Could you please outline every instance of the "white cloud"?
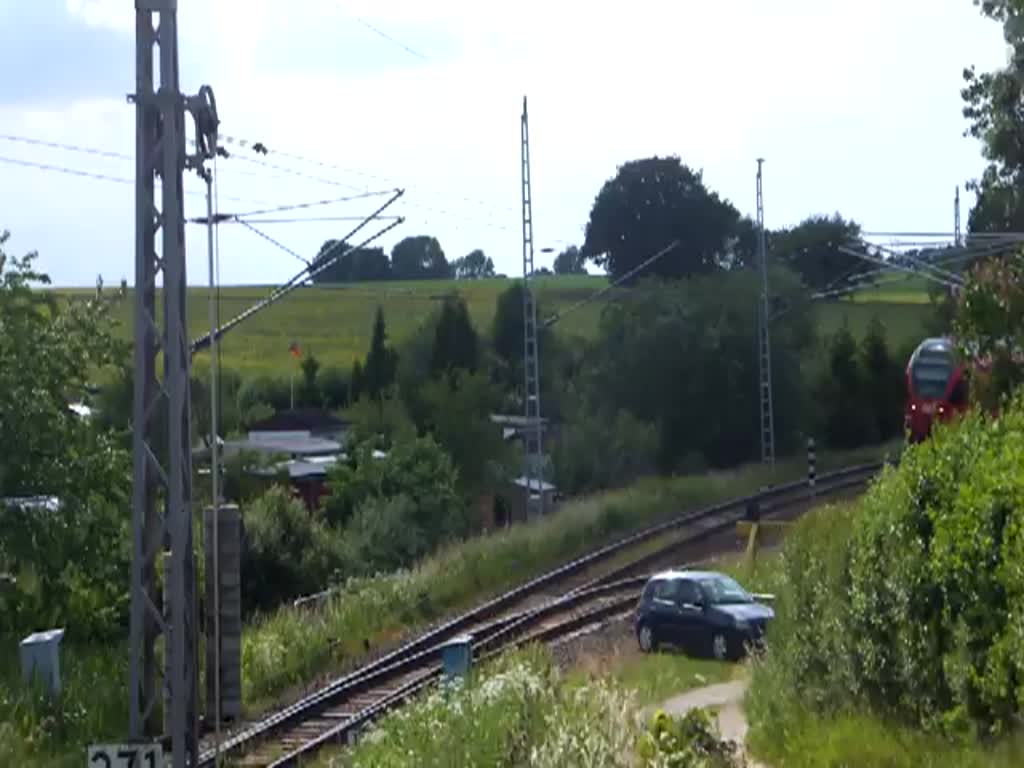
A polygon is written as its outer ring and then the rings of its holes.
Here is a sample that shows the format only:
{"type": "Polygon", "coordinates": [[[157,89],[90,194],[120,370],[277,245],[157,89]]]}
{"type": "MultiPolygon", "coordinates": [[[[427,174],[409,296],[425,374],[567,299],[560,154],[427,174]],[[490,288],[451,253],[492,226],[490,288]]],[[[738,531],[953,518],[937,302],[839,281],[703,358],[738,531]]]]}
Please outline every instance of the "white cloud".
{"type": "MultiPolygon", "coordinates": [[[[593,3],[528,0],[515,4],[457,1],[371,0],[181,0],[179,14],[183,88],[210,82],[217,95],[223,131],[369,176],[271,154],[265,159],[361,189],[400,185],[409,189],[400,209],[410,220],[385,245],[405,234],[435,232],[452,258],[483,246],[504,271],[516,271],[519,257],[519,115],[523,93],[529,94],[537,243],[579,242],[593,196],[619,163],[642,155],[674,153],[705,172],[705,181],[747,213],[753,210],[754,157],[765,155],[768,224],[788,224],[811,212],[839,210],[873,227],[947,227],[953,185],[976,173],[981,164],[977,145],[960,137],[959,71],[972,62],[985,69],[1003,63],[1001,29],[982,19],[967,0],[867,0],[854,4],[813,0],[593,3]],[[425,62],[360,25],[358,17],[428,57],[425,62]],[[387,66],[360,67],[368,50],[387,66]]],[[[133,208],[122,187],[18,169],[0,191],[0,203],[19,242],[40,247],[58,281],[89,284],[98,269],[112,281],[131,271],[133,208]],[[18,183],[46,188],[46,197],[21,194],[18,183]],[[50,204],[45,218],[32,207],[50,204]]],[[[72,104],[57,110],[0,110],[0,130],[133,152],[134,112],[123,100],[124,83],[111,83],[109,101],[72,104]]],[[[229,160],[220,164],[222,208],[244,207],[229,197],[288,202],[337,196],[347,190],[229,160]]],[[[224,230],[224,277],[255,283],[290,275],[296,262],[245,232],[224,230]]],[[[68,0],[70,13],[87,24],[133,33],[132,14],[126,0],[68,0]]],[[[22,156],[132,177],[133,163],[24,149],[22,156]]],[[[290,246],[309,253],[343,225],[278,226],[271,233],[290,246]]],[[[193,275],[202,275],[202,232],[191,238],[193,275]]],[[[369,210],[369,202],[337,210],[338,214],[369,210]]],[[[15,152],[0,142],[0,155],[15,152]]]]}

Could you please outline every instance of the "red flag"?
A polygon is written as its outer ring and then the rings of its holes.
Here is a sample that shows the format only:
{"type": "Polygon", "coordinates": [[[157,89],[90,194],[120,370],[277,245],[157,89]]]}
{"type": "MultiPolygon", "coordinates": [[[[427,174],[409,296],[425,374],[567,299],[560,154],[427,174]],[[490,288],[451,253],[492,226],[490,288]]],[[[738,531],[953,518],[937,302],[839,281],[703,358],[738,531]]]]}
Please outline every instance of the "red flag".
{"type": "Polygon", "coordinates": [[[292,341],[289,347],[289,350],[292,355],[297,358],[301,357],[301,351],[298,342],[292,341]]]}

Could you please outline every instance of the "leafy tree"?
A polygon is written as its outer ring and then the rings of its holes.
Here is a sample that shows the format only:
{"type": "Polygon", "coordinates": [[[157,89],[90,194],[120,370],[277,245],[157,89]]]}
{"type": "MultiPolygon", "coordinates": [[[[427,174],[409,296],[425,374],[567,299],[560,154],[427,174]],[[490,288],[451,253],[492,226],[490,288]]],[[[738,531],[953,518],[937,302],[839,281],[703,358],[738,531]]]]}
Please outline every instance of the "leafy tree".
{"type": "Polygon", "coordinates": [[[492,259],[479,249],[475,249],[464,257],[455,260],[452,265],[456,279],[475,279],[495,277],[495,269],[492,259]]]}
{"type": "Polygon", "coordinates": [[[417,518],[418,509],[415,501],[405,494],[390,497],[370,496],[360,504],[346,526],[344,535],[355,567],[366,575],[376,572],[392,572],[408,566],[429,552],[431,548],[427,530],[420,526],[409,523],[417,518]]]}
{"type": "Polygon", "coordinates": [[[387,345],[387,336],[384,315],[382,307],[378,306],[375,318],[370,349],[368,353],[363,371],[366,394],[383,408],[383,401],[386,393],[394,382],[397,362],[397,357],[394,349],[387,345]]]}
{"type": "Polygon", "coordinates": [[[449,455],[458,471],[460,486],[472,493],[492,486],[503,478],[505,468],[510,462],[512,457],[499,429],[489,420],[497,406],[500,397],[483,373],[469,374],[463,369],[453,369],[450,376],[427,382],[424,386],[423,397],[427,413],[427,430],[449,455]]]}
{"type": "Polygon", "coordinates": [[[242,566],[244,609],[248,612],[275,607],[284,601],[320,590],[326,585],[333,571],[341,565],[339,537],[319,517],[311,515],[300,501],[292,497],[287,487],[274,485],[244,509],[244,544],[242,566]]]}
{"type": "Polygon", "coordinates": [[[353,403],[359,401],[365,390],[365,376],[362,364],[358,359],[353,364],[350,379],[350,396],[353,403]]]}
{"type": "MultiPolygon", "coordinates": [[[[603,311],[598,336],[587,356],[581,382],[582,395],[592,411],[610,416],[623,409],[642,422],[657,425],[659,439],[658,466],[666,472],[705,461],[714,466],[728,466],[757,456],[759,419],[756,303],[760,288],[759,276],[751,270],[720,273],[669,286],[650,279],[639,284],[603,311]]],[[[806,413],[801,363],[814,338],[810,316],[795,309],[778,318],[772,328],[773,387],[777,449],[780,453],[794,447],[806,413]]],[[[798,307],[806,294],[797,277],[786,269],[774,268],[770,277],[775,293],[798,307]]]]}
{"type": "Polygon", "coordinates": [[[440,317],[440,310],[435,309],[417,328],[410,336],[403,340],[398,356],[398,367],[396,379],[400,396],[406,411],[421,434],[426,432],[428,425],[428,407],[424,399],[424,383],[431,379],[435,344],[440,317]]]}
{"type": "Polygon", "coordinates": [[[386,253],[380,247],[359,248],[351,249],[349,244],[332,239],[324,242],[313,263],[317,264],[321,259],[338,257],[336,261],[313,278],[315,283],[336,283],[389,280],[392,276],[391,265],[386,253]]]}
{"type": "Polygon", "coordinates": [[[880,439],[887,440],[899,434],[902,430],[905,390],[904,369],[900,362],[892,356],[886,338],[884,325],[875,316],[871,322],[867,333],[862,343],[862,364],[865,376],[865,391],[876,425],[876,433],[880,439]]]}
{"type": "Polygon", "coordinates": [[[450,295],[445,298],[436,326],[430,366],[431,374],[436,375],[449,372],[454,369],[463,369],[473,373],[477,368],[479,360],[479,340],[470,318],[465,300],[456,295],[450,295]]]}
{"type": "Polygon", "coordinates": [[[556,256],[554,263],[554,273],[558,275],[581,274],[586,274],[585,259],[577,246],[573,245],[568,247],[556,256]]]}
{"type": "Polygon", "coordinates": [[[430,436],[396,443],[384,458],[372,458],[372,445],[364,444],[355,449],[351,463],[336,466],[329,471],[328,484],[331,492],[327,499],[325,513],[332,526],[349,526],[359,509],[371,499],[388,500],[403,496],[412,502],[405,524],[417,532],[427,550],[465,532],[467,524],[466,506],[457,490],[457,472],[448,456],[430,436]]]}
{"type": "Polygon", "coordinates": [[[317,376],[320,369],[320,363],[314,355],[308,353],[303,359],[300,365],[302,374],[302,381],[297,396],[297,402],[303,407],[320,407],[323,403],[323,396],[318,385],[317,376]]]}
{"type": "Polygon", "coordinates": [[[359,444],[367,443],[380,450],[386,451],[395,445],[416,438],[417,430],[406,409],[402,400],[393,396],[385,396],[382,402],[359,401],[349,407],[348,416],[352,423],[345,443],[359,444]]]}
{"type": "Polygon", "coordinates": [[[984,375],[972,377],[972,397],[987,409],[994,410],[1024,379],[1024,363],[1020,354],[1024,346],[1024,264],[1018,254],[1000,258],[993,258],[976,266],[970,273],[958,301],[954,327],[962,359],[984,361],[987,369],[984,375]]]}
{"type": "Polygon", "coordinates": [[[705,188],[701,172],[694,172],[676,157],[652,157],[628,162],[620,167],[615,177],[605,183],[595,201],[591,211],[582,252],[583,256],[604,267],[613,278],[620,277],[675,240],[680,241],[674,250],[649,266],[649,273],[666,277],[675,277],[707,273],[730,264],[740,215],[732,204],[705,188]]]}
{"type": "Polygon", "coordinates": [[[395,245],[391,253],[391,269],[393,277],[400,280],[439,279],[451,277],[453,272],[437,239],[431,236],[420,235],[405,238],[395,245]]]}
{"type": "Polygon", "coordinates": [[[1005,40],[1013,50],[1012,60],[1005,69],[979,74],[971,67],[963,71],[965,85],[961,92],[964,103],[963,113],[970,123],[966,134],[982,141],[982,153],[988,164],[980,178],[967,186],[976,192],[976,202],[968,217],[968,230],[974,232],[1020,231],[1024,225],[1024,208],[1021,189],[1024,184],[1024,116],[1019,107],[1024,94],[1024,31],[1020,22],[1024,8],[1019,0],[985,0],[977,3],[984,15],[1003,24],[1005,40]]]}
{"type": "Polygon", "coordinates": [[[32,287],[49,283],[49,277],[33,268],[36,254],[9,258],[2,250],[8,234],[0,232],[0,446],[0,498],[47,495],[59,498],[60,510],[49,510],[0,501],[0,572],[14,577],[11,587],[0,592],[0,632],[19,632],[60,623],[77,639],[115,637],[123,631],[128,603],[126,575],[130,560],[129,520],[131,461],[120,437],[108,427],[81,419],[67,407],[86,392],[86,376],[126,362],[127,345],[116,340],[107,302],[90,300],[63,302],[52,293],[32,287]]]}
{"type": "Polygon", "coordinates": [[[879,436],[876,416],[873,412],[868,397],[868,387],[859,358],[857,344],[846,323],[832,337],[829,345],[827,366],[818,384],[818,401],[822,409],[824,437],[828,446],[839,449],[848,449],[877,441],[879,436]]]}
{"type": "Polygon", "coordinates": [[[257,420],[261,417],[252,417],[257,411],[264,412],[268,409],[273,412],[287,410],[290,405],[290,389],[289,384],[286,380],[264,376],[258,376],[246,381],[241,385],[237,395],[238,408],[242,416],[242,422],[249,423],[257,420]]]}
{"type": "MultiPolygon", "coordinates": [[[[523,360],[525,352],[524,334],[523,285],[522,280],[517,280],[498,296],[491,333],[494,354],[493,367],[493,377],[507,392],[512,393],[514,402],[506,402],[506,407],[519,410],[525,382],[525,374],[523,360]]],[[[541,381],[541,399],[545,415],[555,417],[559,413],[561,382],[559,376],[553,375],[561,370],[565,353],[558,339],[551,328],[543,325],[544,311],[541,303],[536,301],[538,345],[542,374],[541,381]]]]}
{"type": "Polygon", "coordinates": [[[836,283],[848,277],[852,278],[873,269],[871,264],[842,253],[838,250],[840,246],[859,237],[861,228],[854,222],[845,220],[836,212],[832,217],[819,215],[809,217],[794,228],[773,233],[771,254],[782,260],[798,273],[808,287],[820,291],[830,287],[836,287],[836,283]]]}
{"type": "Polygon", "coordinates": [[[645,474],[654,473],[657,467],[659,442],[657,426],[639,420],[627,411],[622,410],[611,416],[584,410],[562,431],[554,453],[555,481],[561,490],[570,495],[626,486],[645,474]]]}
{"type": "Polygon", "coordinates": [[[327,367],[319,372],[317,379],[318,386],[323,398],[324,404],[327,408],[334,409],[342,408],[348,405],[349,399],[349,383],[342,370],[336,367],[327,367]]]}

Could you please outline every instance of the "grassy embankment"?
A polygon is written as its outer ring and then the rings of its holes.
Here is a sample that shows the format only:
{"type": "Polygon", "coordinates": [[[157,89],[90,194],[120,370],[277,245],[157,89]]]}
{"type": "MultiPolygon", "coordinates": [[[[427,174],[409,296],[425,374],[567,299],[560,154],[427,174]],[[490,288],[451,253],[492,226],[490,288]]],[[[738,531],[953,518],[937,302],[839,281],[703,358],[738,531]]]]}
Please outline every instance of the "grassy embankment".
{"type": "MultiPolygon", "coordinates": [[[[400,343],[410,336],[449,291],[458,290],[465,299],[474,324],[483,334],[490,331],[498,295],[511,284],[510,280],[490,279],[477,281],[432,281],[367,283],[308,287],[300,290],[252,318],[224,337],[222,348],[223,365],[246,376],[264,374],[286,376],[294,362],[288,355],[289,342],[296,340],[325,366],[339,366],[346,370],[368,350],[376,306],[383,306],[391,342],[400,343]]],[[[814,304],[820,333],[832,333],[846,320],[855,335],[862,336],[874,315],[884,323],[894,350],[921,339],[923,323],[928,314],[927,295],[921,287],[909,281],[866,290],[852,299],[814,304]]],[[[584,298],[608,283],[605,277],[571,276],[537,279],[540,309],[546,317],[584,298]]],[[[598,301],[580,308],[552,327],[563,337],[593,337],[604,301],[598,301]]],[[[221,290],[221,316],[225,320],[238,314],[269,293],[266,286],[229,286],[221,290]]],[[[193,287],[189,293],[189,331],[194,339],[209,329],[206,288],[193,287]]],[[[125,337],[130,333],[132,292],[114,309],[125,337]]],[[[61,289],[67,295],[90,293],[84,289],[61,289]]],[[[204,366],[205,356],[198,356],[197,366],[204,366]]]]}
{"type": "MultiPolygon", "coordinates": [[[[362,652],[364,638],[375,648],[393,641],[401,635],[478,602],[622,534],[666,518],[681,511],[754,490],[769,481],[766,470],[758,465],[700,476],[650,480],[630,488],[568,503],[556,514],[539,521],[449,547],[404,572],[358,581],[316,613],[283,608],[246,626],[243,642],[243,670],[247,711],[256,713],[323,676],[351,664],[362,652]]],[[[59,707],[51,707],[27,694],[17,680],[16,638],[2,638],[3,647],[13,650],[0,656],[0,765],[43,766],[79,765],[85,743],[120,738],[126,730],[126,648],[83,648],[70,642],[63,648],[62,661],[65,684],[59,707]]],[[[840,454],[824,454],[819,461],[820,471],[881,457],[885,447],[840,454]]],[[[800,457],[777,464],[777,483],[804,475],[806,462],[800,457]]]]}

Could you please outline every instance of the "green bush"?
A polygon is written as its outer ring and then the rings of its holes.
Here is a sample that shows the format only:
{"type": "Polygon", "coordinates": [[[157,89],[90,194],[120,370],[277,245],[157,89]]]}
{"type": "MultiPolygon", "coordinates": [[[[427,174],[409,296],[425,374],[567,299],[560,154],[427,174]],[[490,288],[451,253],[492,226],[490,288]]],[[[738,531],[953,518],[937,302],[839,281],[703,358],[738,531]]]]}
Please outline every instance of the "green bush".
{"type": "Polygon", "coordinates": [[[730,768],[740,763],[736,744],[721,739],[710,713],[701,708],[694,708],[679,716],[672,716],[658,709],[640,742],[638,751],[645,767],[653,768],[669,766],[681,768],[730,768]]]}
{"type": "Polygon", "coordinates": [[[457,475],[450,459],[431,437],[396,443],[384,458],[373,458],[373,444],[366,443],[353,449],[351,462],[338,465],[330,470],[328,482],[330,492],[325,509],[326,518],[333,526],[344,527],[355,514],[359,506],[373,499],[390,499],[404,494],[412,502],[410,523],[422,532],[428,548],[432,548],[441,542],[464,533],[467,525],[466,507],[457,490],[457,475]]]}
{"type": "Polygon", "coordinates": [[[1024,689],[1024,557],[1024,396],[1018,396],[998,421],[975,413],[955,426],[939,428],[932,439],[905,452],[899,469],[889,469],[852,511],[834,510],[804,518],[785,545],[779,586],[780,597],[769,662],[756,670],[752,709],[760,728],[778,732],[789,698],[820,714],[839,715],[861,707],[952,738],[980,737],[1007,732],[1019,718],[1024,689]]]}
{"type": "Polygon", "coordinates": [[[402,494],[391,498],[372,497],[363,502],[345,527],[345,543],[351,553],[351,561],[361,573],[388,572],[406,567],[427,552],[428,542],[426,532],[415,523],[417,512],[416,504],[409,496],[402,494]]]}
{"type": "Polygon", "coordinates": [[[657,466],[659,439],[657,428],[638,419],[628,412],[620,409],[611,419],[595,414],[587,414],[563,429],[554,453],[555,482],[564,493],[575,495],[580,493],[625,486],[645,475],[653,474],[657,466]]]}
{"type": "Polygon", "coordinates": [[[338,535],[321,520],[310,514],[303,504],[292,497],[285,487],[273,486],[243,510],[244,542],[242,570],[243,604],[247,610],[271,608],[286,600],[326,588],[334,570],[342,565],[338,535]]]}

